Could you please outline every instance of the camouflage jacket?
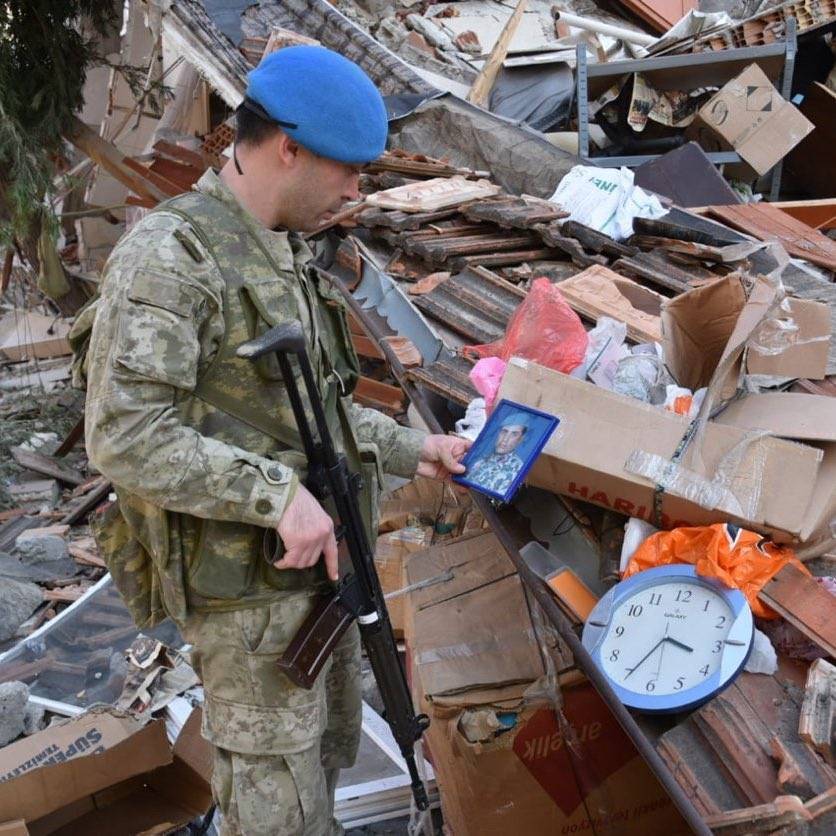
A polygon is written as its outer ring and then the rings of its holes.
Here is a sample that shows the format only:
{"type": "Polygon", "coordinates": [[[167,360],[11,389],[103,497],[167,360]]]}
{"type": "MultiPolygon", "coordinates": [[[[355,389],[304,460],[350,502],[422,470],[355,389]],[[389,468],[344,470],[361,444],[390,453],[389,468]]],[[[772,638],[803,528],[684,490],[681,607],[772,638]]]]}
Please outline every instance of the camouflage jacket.
{"type": "Polygon", "coordinates": [[[115,485],[124,516],[151,558],[156,574],[150,583],[162,585],[163,610],[176,618],[188,610],[248,606],[275,598],[275,590],[311,583],[310,573],[278,572],[259,559],[263,530],[277,526],[299,483],[300,454],[292,451],[295,425],[278,371],[263,362],[260,369],[234,357],[235,346],[281,320],[300,319],[309,337],[309,351],[323,392],[335,438],[356,468],[360,457],[393,474],[409,477],[415,473],[424,433],[402,427],[378,411],[357,407],[348,398],[357,361],[346,330],[343,300],[304,268],[312,252],[294,233],[268,231],[246,212],[216,174],[209,170],[196,185],[197,195],[181,195],[148,215],[117,244],[104,270],[87,357],[86,443],[91,462],[115,485]],[[205,209],[210,212],[202,230],[186,219],[205,209]]]}
{"type": "Polygon", "coordinates": [[[466,475],[467,479],[491,491],[501,494],[505,494],[522,468],[523,462],[516,453],[511,452],[504,454],[492,453],[476,461],[466,475]]]}

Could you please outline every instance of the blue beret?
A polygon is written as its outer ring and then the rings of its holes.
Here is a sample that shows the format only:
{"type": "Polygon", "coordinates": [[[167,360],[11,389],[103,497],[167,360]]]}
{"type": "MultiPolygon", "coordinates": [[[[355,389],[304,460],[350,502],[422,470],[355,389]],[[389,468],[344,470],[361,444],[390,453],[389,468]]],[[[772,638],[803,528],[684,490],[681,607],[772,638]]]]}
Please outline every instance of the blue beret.
{"type": "Polygon", "coordinates": [[[517,426],[521,426],[527,429],[530,425],[530,418],[528,414],[521,412],[513,412],[501,421],[501,427],[517,426]]]}
{"type": "Polygon", "coordinates": [[[384,151],[388,131],[387,112],[381,96],[374,84],[359,66],[337,53],[319,46],[293,46],[279,49],[267,56],[258,67],[249,73],[246,96],[256,102],[297,142],[317,155],[349,164],[364,164],[378,158],[384,151]]]}

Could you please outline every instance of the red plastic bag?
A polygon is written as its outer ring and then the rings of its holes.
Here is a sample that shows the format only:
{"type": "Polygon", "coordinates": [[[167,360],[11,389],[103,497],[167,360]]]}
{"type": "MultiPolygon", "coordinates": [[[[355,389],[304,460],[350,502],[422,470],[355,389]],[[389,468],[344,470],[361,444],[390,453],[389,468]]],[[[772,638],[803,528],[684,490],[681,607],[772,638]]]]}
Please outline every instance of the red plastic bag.
{"type": "Polygon", "coordinates": [[[514,312],[507,326],[504,338],[491,344],[463,347],[462,353],[475,359],[487,357],[499,357],[506,362],[513,356],[524,358],[567,374],[583,361],[588,343],[588,337],[579,317],[569,306],[556,286],[546,278],[539,278],[534,281],[528,294],[514,312]]]}
{"type": "Polygon", "coordinates": [[[699,575],[716,578],[727,586],[739,589],[746,597],[755,616],[766,619],[776,619],[778,615],[759,600],[758,594],[766,583],[786,565],[792,563],[806,574],[810,574],[791,549],[773,544],[758,534],[729,524],[715,524],[707,527],[685,527],[656,533],[647,538],[632,556],[623,577],[627,578],[643,570],[664,565],[686,563],[694,565],[699,575]]]}

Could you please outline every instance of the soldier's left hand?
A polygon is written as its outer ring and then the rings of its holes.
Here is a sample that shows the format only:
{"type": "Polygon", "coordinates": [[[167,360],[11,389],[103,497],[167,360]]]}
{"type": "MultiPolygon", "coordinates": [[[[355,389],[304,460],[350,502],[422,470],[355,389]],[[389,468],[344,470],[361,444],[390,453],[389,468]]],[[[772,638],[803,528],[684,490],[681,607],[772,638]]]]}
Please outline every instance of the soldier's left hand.
{"type": "Polygon", "coordinates": [[[424,441],[417,470],[417,475],[441,480],[448,479],[451,475],[465,473],[465,467],[461,464],[461,460],[472,444],[470,440],[454,436],[442,435],[428,435],[424,441]]]}

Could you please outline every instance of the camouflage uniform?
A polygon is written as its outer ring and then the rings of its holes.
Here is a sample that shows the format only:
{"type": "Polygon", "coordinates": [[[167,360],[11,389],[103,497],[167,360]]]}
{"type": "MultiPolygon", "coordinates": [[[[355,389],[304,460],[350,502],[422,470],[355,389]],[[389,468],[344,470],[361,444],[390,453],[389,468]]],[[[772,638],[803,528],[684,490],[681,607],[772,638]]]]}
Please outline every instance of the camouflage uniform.
{"type": "Polygon", "coordinates": [[[141,626],[170,615],[194,647],[194,663],[205,685],[204,734],[215,749],[214,794],[224,817],[224,833],[317,835],[340,831],[331,816],[337,769],[354,763],[360,728],[359,634],[349,630],[311,691],[300,689],[278,672],[275,662],[306,616],[315,593],[326,583],[322,561],[311,570],[276,570],[261,555],[263,532],[278,525],[305,468],[293,417],[274,357],[253,364],[235,357],[236,345],[288,318],[302,320],[332,433],[354,469],[362,469],[366,485],[360,499],[371,539],[375,538],[377,488],[383,470],[407,477],[415,473],[424,433],[404,428],[382,414],[350,403],[358,369],[338,292],[304,269],[311,250],[293,233],[268,231],[244,210],[213,171],[198,182],[195,192],[171,200],[143,219],[115,248],[103,274],[100,300],[78,323],[95,318],[85,362],[88,385],[86,440],[91,461],[114,482],[119,501],[94,527],[115,581],[141,626]]]}
{"type": "Polygon", "coordinates": [[[502,494],[506,492],[522,468],[523,463],[519,456],[512,452],[504,454],[493,453],[477,461],[466,475],[469,480],[489,490],[502,494]]]}

